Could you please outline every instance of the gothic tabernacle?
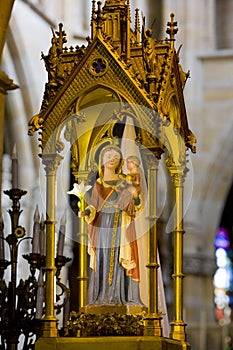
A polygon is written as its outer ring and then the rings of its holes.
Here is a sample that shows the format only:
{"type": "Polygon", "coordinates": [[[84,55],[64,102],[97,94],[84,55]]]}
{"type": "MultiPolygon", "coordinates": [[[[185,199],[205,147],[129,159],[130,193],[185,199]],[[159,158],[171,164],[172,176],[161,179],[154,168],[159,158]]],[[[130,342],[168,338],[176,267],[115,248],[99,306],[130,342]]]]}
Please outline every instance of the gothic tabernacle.
{"type": "MultiPolygon", "coordinates": [[[[179,62],[180,49],[176,52],[175,39],[178,29],[174,14],[170,14],[170,20],[167,24],[167,38],[159,40],[154,39],[152,28],[147,28],[146,20],[138,8],[132,15],[129,0],[107,0],[103,4],[92,0],[91,34],[86,45],[67,48],[67,38],[62,24],[52,33],[51,46],[48,53],[42,55],[48,75],[40,112],[29,121],[29,134],[39,131],[40,157],[45,168],[46,184],[46,260],[44,270],[46,274],[46,289],[45,314],[42,320],[42,335],[36,343],[36,349],[49,349],[53,343],[54,349],[63,344],[69,349],[85,346],[99,348],[104,346],[114,348],[120,343],[127,349],[133,341],[136,348],[139,340],[159,349],[162,345],[174,349],[188,348],[183,311],[183,185],[187,171],[187,150],[195,151],[196,138],[189,129],[183,94],[183,90],[189,73],[184,72],[179,62]],[[121,332],[131,317],[135,317],[139,332],[125,338],[117,337],[124,333],[109,332],[104,342],[97,332],[92,340],[79,330],[79,338],[59,337],[57,322],[54,312],[55,234],[56,210],[55,201],[56,183],[59,190],[60,186],[56,181],[57,171],[63,160],[63,150],[68,142],[71,156],[70,165],[74,183],[69,194],[78,197],[78,276],[77,280],[78,310],[90,324],[90,317],[105,326],[103,315],[115,314],[115,322],[122,322],[121,332]],[[157,190],[159,161],[163,157],[173,184],[175,205],[174,218],[174,264],[173,269],[174,291],[174,317],[167,334],[167,316],[162,292],[163,287],[157,240],[157,190]]],[[[69,321],[69,327],[74,329],[78,321],[73,314],[69,321]]]]}

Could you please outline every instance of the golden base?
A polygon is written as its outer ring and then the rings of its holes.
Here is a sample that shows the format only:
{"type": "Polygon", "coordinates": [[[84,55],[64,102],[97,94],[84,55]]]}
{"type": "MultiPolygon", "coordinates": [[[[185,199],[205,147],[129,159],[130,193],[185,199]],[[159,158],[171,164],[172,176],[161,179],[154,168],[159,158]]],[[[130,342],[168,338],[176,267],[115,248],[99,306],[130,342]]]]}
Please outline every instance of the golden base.
{"type": "Polygon", "coordinates": [[[58,336],[57,323],[58,322],[57,319],[50,319],[52,320],[44,319],[39,320],[41,321],[42,331],[43,337],[54,337],[56,338],[58,336]]]}
{"type": "Polygon", "coordinates": [[[186,339],[186,337],[185,328],[187,324],[185,322],[181,321],[182,322],[176,321],[170,323],[171,327],[170,337],[173,339],[182,340],[180,341],[185,341],[186,339]]]}
{"type": "Polygon", "coordinates": [[[128,314],[139,314],[143,312],[143,311],[146,312],[148,311],[147,307],[143,306],[127,305],[89,305],[91,306],[86,306],[81,308],[80,311],[81,312],[92,314],[98,314],[96,315],[108,313],[128,314]]]}
{"type": "Polygon", "coordinates": [[[149,316],[144,319],[144,330],[143,334],[146,336],[155,336],[162,337],[162,330],[161,323],[162,317],[153,315],[149,316]]]}
{"type": "Polygon", "coordinates": [[[101,337],[79,338],[71,338],[67,337],[59,338],[39,338],[36,342],[35,346],[35,350],[99,350],[109,349],[114,350],[132,350],[130,349],[139,350],[164,350],[162,349],[171,350],[189,350],[191,349],[189,344],[185,342],[182,342],[166,338],[154,337],[133,337],[119,337],[101,337]]]}

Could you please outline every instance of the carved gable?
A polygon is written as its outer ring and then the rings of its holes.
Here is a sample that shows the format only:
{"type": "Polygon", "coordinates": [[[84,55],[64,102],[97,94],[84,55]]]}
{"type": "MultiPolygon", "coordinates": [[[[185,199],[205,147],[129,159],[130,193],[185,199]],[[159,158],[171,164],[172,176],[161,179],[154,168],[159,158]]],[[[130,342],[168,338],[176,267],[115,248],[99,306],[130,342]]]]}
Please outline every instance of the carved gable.
{"type": "MultiPolygon", "coordinates": [[[[174,47],[174,37],[177,31],[176,23],[173,14],[169,23],[167,32],[171,38],[158,42],[153,38],[151,29],[146,29],[144,17],[141,29],[137,9],[135,16],[135,30],[130,29],[130,6],[128,1],[106,1],[102,9],[99,1],[97,9],[93,1],[92,18],[92,37],[88,39],[88,45],[69,49],[63,46],[66,42],[66,36],[61,23],[58,31],[53,33],[50,50],[47,56],[42,54],[48,74],[48,81],[45,86],[44,97],[40,112],[29,121],[29,135],[36,130],[41,130],[41,149],[47,153],[55,153],[61,151],[60,132],[71,116],[75,116],[76,123],[80,125],[87,122],[85,115],[85,108],[103,103],[118,103],[117,112],[121,116],[125,111],[125,106],[131,106],[130,111],[138,128],[138,134],[141,144],[150,149],[163,148],[163,129],[166,125],[171,124],[184,141],[185,145],[195,151],[194,145],[196,141],[188,126],[183,95],[183,88],[189,73],[184,73],[179,63],[179,56],[174,47]],[[107,99],[107,95],[113,97],[107,99]]],[[[95,135],[98,131],[94,130],[98,123],[98,130],[103,126],[102,134],[103,136],[106,123],[116,123],[113,110],[100,119],[100,115],[91,116],[88,121],[95,135]]],[[[94,135],[89,135],[90,140],[94,135]]]]}

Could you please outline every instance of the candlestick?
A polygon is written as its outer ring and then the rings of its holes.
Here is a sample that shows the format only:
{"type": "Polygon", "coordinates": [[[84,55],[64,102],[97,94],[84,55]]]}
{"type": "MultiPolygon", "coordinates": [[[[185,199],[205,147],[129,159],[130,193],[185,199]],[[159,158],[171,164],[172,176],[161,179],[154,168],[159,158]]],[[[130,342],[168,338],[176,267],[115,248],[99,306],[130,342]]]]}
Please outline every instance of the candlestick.
{"type": "Polygon", "coordinates": [[[18,158],[16,144],[15,144],[13,148],[12,157],[12,188],[16,188],[20,187],[18,185],[18,158]]]}
{"type": "Polygon", "coordinates": [[[65,211],[61,219],[59,233],[59,235],[57,247],[57,255],[63,255],[64,245],[65,239],[66,223],[66,211],[65,211]]]}
{"type": "Polygon", "coordinates": [[[4,239],[4,223],[1,217],[0,220],[0,258],[1,260],[5,260],[5,254],[4,239]]]}
{"type": "Polygon", "coordinates": [[[38,208],[38,204],[36,207],[36,209],[34,215],[34,219],[33,234],[32,251],[32,253],[37,253],[38,255],[40,248],[39,244],[40,234],[40,217],[38,208]]]}
{"type": "MultiPolygon", "coordinates": [[[[12,208],[8,210],[11,220],[11,231],[4,240],[4,244],[8,249],[8,260],[3,259],[2,253],[0,252],[0,318],[1,322],[0,331],[0,349],[17,350],[22,337],[24,349],[33,347],[34,341],[40,337],[42,328],[41,319],[46,314],[45,299],[45,263],[46,257],[38,253],[41,239],[40,234],[44,227],[44,220],[42,215],[41,221],[37,205],[34,216],[33,237],[33,253],[26,254],[22,254],[22,257],[27,260],[30,266],[30,274],[27,279],[18,281],[18,272],[20,267],[18,263],[20,259],[19,250],[19,245],[28,238],[31,242],[32,236],[25,237],[25,231],[23,227],[19,225],[19,218],[22,211],[20,208],[20,199],[27,192],[15,187],[3,192],[8,195],[12,201],[12,208]],[[8,266],[10,271],[10,279],[7,284],[7,280],[9,276],[5,277],[5,272],[8,266]],[[38,269],[40,272],[38,278],[36,278],[36,273],[38,269]]],[[[54,299],[60,300],[64,299],[63,303],[59,303],[55,308],[57,316],[60,313],[69,297],[69,289],[60,280],[61,268],[72,259],[62,256],[58,256],[55,260],[56,273],[54,277],[56,280],[59,289],[54,288],[54,292],[58,292],[54,299]]],[[[0,210],[0,236],[3,236],[3,225],[0,210]]],[[[66,220],[62,220],[63,225],[66,220]]],[[[0,251],[3,251],[0,245],[0,251]]]]}

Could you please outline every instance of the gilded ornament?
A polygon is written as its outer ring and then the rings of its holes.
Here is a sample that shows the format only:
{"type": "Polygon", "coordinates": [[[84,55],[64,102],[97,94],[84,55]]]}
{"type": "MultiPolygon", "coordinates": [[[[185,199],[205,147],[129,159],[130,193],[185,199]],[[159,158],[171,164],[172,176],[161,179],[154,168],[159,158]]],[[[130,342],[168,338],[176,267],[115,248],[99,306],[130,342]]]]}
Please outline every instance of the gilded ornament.
{"type": "Polygon", "coordinates": [[[14,234],[16,238],[20,238],[24,237],[25,233],[25,228],[21,226],[17,226],[14,230],[14,234]]]}

